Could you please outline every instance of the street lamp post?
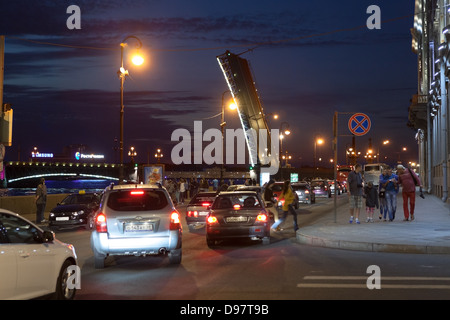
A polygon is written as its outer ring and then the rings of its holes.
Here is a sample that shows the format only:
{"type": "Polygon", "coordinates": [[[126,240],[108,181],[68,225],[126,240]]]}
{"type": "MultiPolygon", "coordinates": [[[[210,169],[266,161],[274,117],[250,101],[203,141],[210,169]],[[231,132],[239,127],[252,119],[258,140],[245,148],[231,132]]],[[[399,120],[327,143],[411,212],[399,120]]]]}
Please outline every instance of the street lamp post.
{"type": "Polygon", "coordinates": [[[159,165],[160,161],[160,160],[163,156],[161,149],[158,148],[155,154],[155,158],[157,158],[157,162],[159,165]]]}
{"type": "Polygon", "coordinates": [[[132,146],[128,152],[128,156],[131,157],[131,163],[134,164],[134,157],[137,156],[137,153],[134,147],[132,146]]]}
{"type": "Polygon", "coordinates": [[[280,145],[279,156],[280,170],[280,174],[282,180],[283,178],[283,172],[282,168],[283,168],[282,164],[283,142],[283,138],[284,140],[285,136],[290,135],[289,125],[287,122],[283,122],[280,124],[280,128],[279,130],[280,134],[279,139],[280,137],[280,145]],[[283,132],[283,126],[287,127],[286,128],[283,132]]]}
{"type": "Polygon", "coordinates": [[[317,164],[317,144],[322,145],[324,142],[324,140],[316,135],[314,139],[314,170],[318,169],[317,168],[316,166],[317,164]]]}
{"type": "MultiPolygon", "coordinates": [[[[124,137],[123,139],[124,133],[124,85],[125,79],[129,74],[128,70],[124,69],[124,49],[126,45],[126,41],[129,39],[133,39],[137,40],[138,44],[137,49],[142,48],[142,43],[140,39],[135,36],[128,36],[122,41],[120,45],[121,49],[121,67],[117,73],[119,77],[120,81],[120,129],[119,152],[120,161],[119,176],[119,183],[123,183],[124,174],[123,162],[124,160],[123,149],[124,137]]],[[[132,60],[134,64],[139,65],[143,63],[143,58],[136,56],[132,60]]]]}

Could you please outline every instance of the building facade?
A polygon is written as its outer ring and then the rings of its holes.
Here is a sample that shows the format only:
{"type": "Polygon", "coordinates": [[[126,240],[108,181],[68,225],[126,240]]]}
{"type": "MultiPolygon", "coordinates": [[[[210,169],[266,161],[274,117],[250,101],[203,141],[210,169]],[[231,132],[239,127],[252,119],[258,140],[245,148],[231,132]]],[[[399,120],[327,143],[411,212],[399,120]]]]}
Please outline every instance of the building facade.
{"type": "Polygon", "coordinates": [[[419,145],[419,152],[420,174],[423,184],[428,192],[440,197],[444,202],[450,202],[448,191],[450,180],[450,129],[449,108],[450,104],[449,97],[450,57],[450,0],[415,0],[414,26],[411,30],[412,38],[412,51],[417,54],[418,77],[417,92],[412,98],[409,110],[409,125],[416,130],[416,139],[419,145]]]}

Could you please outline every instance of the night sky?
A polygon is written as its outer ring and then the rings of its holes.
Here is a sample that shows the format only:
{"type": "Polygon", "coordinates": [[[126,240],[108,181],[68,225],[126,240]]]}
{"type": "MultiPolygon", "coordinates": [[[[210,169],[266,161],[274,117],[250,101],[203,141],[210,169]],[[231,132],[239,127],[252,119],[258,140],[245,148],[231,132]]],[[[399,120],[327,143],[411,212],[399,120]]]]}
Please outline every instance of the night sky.
{"type": "MultiPolygon", "coordinates": [[[[14,113],[13,146],[6,149],[6,160],[17,160],[20,149],[21,160],[28,160],[34,145],[42,152],[61,153],[65,145],[86,144],[93,153],[105,154],[107,163],[117,161],[116,141],[119,137],[120,84],[117,72],[120,66],[120,43],[126,36],[135,35],[141,39],[146,62],[142,67],[134,67],[129,60],[135,44],[131,39],[125,53],[125,67],[132,76],[125,81],[125,127],[124,152],[134,145],[138,153],[137,162],[153,161],[156,148],[162,148],[167,162],[174,143],[169,142],[172,132],[178,128],[187,128],[192,131],[194,120],[203,120],[203,128],[219,128],[220,117],[204,120],[221,112],[222,93],[228,88],[215,57],[229,50],[234,53],[249,51],[241,56],[250,61],[265,113],[278,113],[280,118],[269,122],[272,128],[278,128],[282,121],[288,121],[292,134],[283,142],[283,148],[293,155],[293,166],[313,164],[314,135],[322,135],[326,143],[318,148],[318,156],[328,160],[332,157],[332,120],[334,112],[364,112],[372,118],[372,129],[366,136],[356,138],[357,147],[363,152],[367,151],[369,138],[392,165],[400,156],[402,161],[417,161],[417,146],[413,130],[407,127],[409,99],[417,92],[417,56],[412,53],[410,29],[413,25],[414,1],[398,0],[290,1],[242,0],[217,1],[207,0],[128,0],[90,1],[2,0],[0,4],[0,34],[6,35],[4,102],[13,104],[14,113]],[[373,3],[381,8],[381,30],[370,30],[366,27],[367,9],[373,3]],[[81,30],[68,30],[66,8],[73,3],[81,8],[81,30]],[[29,42],[25,39],[85,48],[60,47],[29,42]],[[384,139],[390,139],[390,146],[381,146],[384,139]],[[106,48],[99,50],[86,47],[106,48]]],[[[236,113],[226,110],[227,128],[241,128],[236,113]]],[[[339,161],[344,162],[345,146],[351,144],[351,137],[339,137],[339,161]]],[[[348,135],[347,116],[342,115],[339,122],[340,135],[348,135]]]]}

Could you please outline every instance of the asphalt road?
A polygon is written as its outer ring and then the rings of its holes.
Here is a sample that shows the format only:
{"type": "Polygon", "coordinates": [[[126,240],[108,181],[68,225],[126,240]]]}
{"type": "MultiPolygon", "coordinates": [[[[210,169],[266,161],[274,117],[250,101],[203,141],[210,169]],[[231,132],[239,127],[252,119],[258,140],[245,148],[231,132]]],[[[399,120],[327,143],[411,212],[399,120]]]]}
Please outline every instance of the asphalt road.
{"type": "MultiPolygon", "coordinates": [[[[56,231],[57,239],[75,245],[81,272],[81,289],[77,292],[76,299],[83,300],[157,300],[306,300],[319,299],[323,300],[372,299],[402,300],[427,299],[437,300],[450,299],[450,255],[374,253],[312,247],[296,243],[291,221],[287,221],[283,231],[272,235],[271,244],[265,245],[256,241],[233,241],[222,244],[212,249],[206,245],[204,229],[189,233],[187,226],[183,224],[183,258],[180,266],[171,266],[165,257],[107,257],[106,268],[101,270],[94,269],[93,255],[89,243],[90,232],[82,230],[66,230],[56,231]]],[[[298,211],[300,227],[311,224],[323,214],[332,214],[333,199],[320,199],[313,205],[302,205],[298,211]]],[[[338,202],[344,203],[344,194],[338,202]]],[[[184,206],[178,209],[184,215],[184,206]]]]}

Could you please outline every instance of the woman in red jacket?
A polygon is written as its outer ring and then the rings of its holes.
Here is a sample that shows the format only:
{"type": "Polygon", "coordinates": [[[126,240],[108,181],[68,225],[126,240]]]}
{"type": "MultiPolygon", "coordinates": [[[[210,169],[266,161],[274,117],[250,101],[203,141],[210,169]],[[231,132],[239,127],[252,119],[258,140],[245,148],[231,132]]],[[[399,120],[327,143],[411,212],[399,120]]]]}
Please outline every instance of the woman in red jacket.
{"type": "Polygon", "coordinates": [[[405,217],[403,221],[408,221],[409,217],[412,222],[414,219],[415,197],[416,189],[416,185],[418,185],[422,188],[421,182],[419,178],[413,170],[406,168],[402,165],[397,165],[397,174],[399,178],[399,182],[402,186],[403,207],[404,213],[404,217],[405,217]],[[409,200],[409,211],[408,208],[408,198],[409,200]]]}

